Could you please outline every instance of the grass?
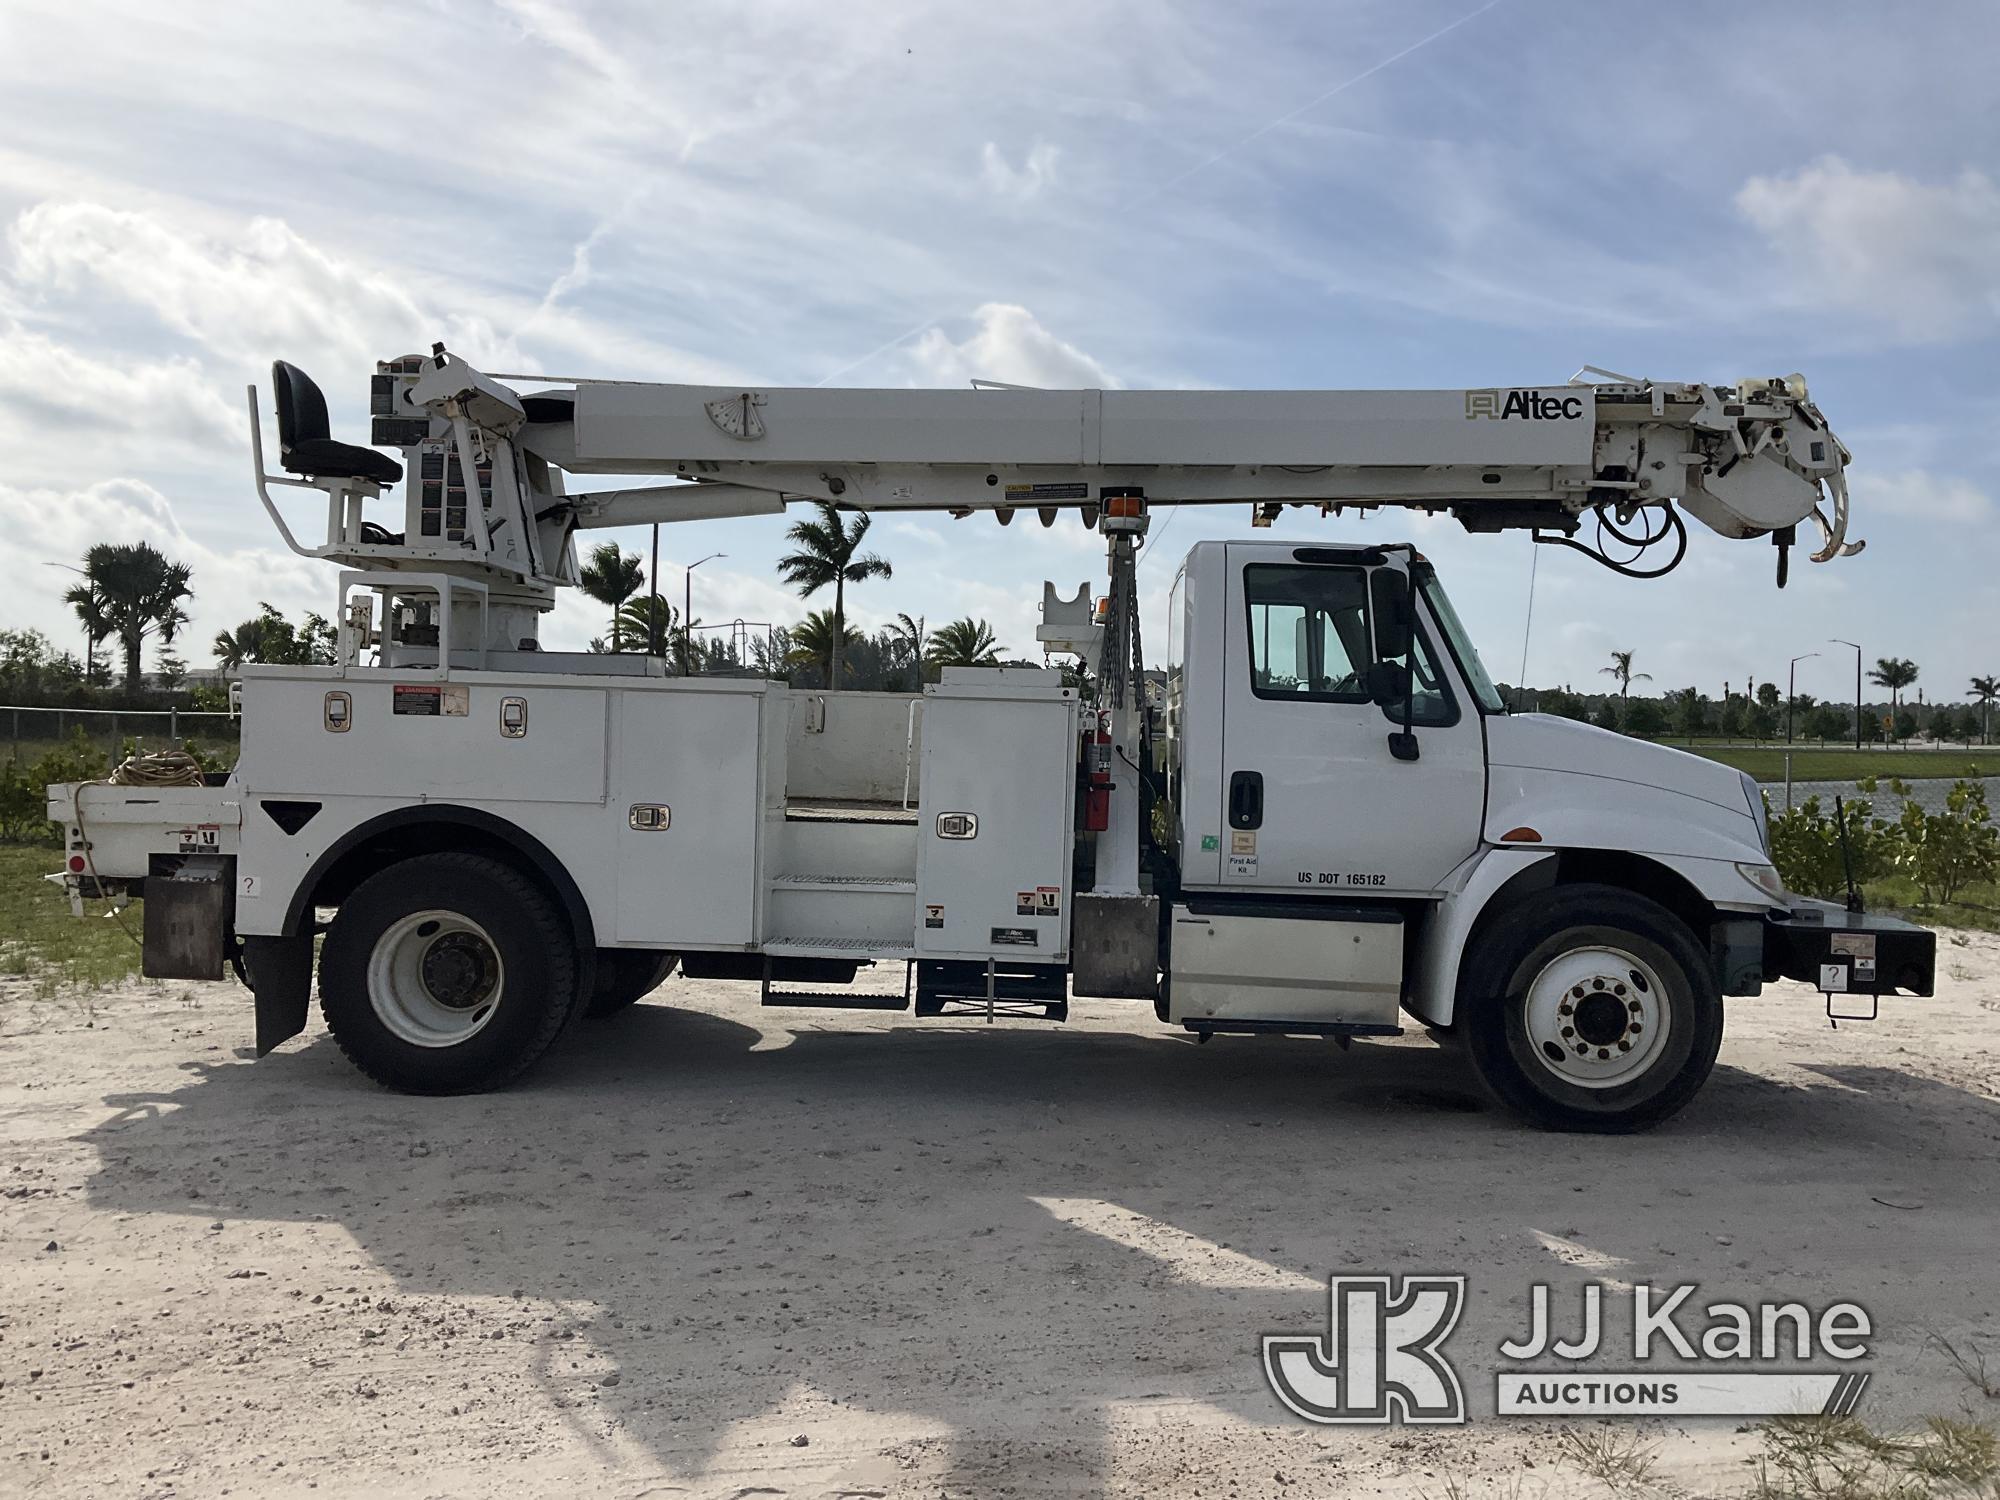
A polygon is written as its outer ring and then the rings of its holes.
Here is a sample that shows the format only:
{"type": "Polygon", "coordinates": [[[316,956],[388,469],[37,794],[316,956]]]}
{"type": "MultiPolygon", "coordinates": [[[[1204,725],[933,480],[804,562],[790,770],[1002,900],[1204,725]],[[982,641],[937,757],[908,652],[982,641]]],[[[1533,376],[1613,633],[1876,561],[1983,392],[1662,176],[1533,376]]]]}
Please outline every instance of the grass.
{"type": "Polygon", "coordinates": [[[1990,1367],[1986,1353],[1982,1347],[1968,1339],[1961,1345],[1934,1331],[1927,1339],[1928,1344],[1939,1351],[1970,1385],[1988,1400],[2000,1400],[2000,1371],[1990,1367]]]}
{"type": "MultiPolygon", "coordinates": [[[[1871,775],[1909,779],[1954,779],[1969,775],[2000,776],[2000,747],[1903,750],[1873,746],[1862,750],[1799,746],[1791,751],[1793,780],[1852,782],[1871,775]]],[[[1668,739],[1660,742],[1748,772],[1760,782],[1782,784],[1785,778],[1785,751],[1782,746],[1758,747],[1695,744],[1689,747],[1668,739]]]]}
{"type": "Polygon", "coordinates": [[[1930,1497],[1987,1496],[2000,1480],[2000,1446],[1993,1431],[1982,1423],[1931,1417],[1915,1432],[1902,1436],[1880,1433],[1854,1418],[1809,1417],[1775,1420],[1759,1430],[1764,1451],[1756,1461],[1757,1479],[1750,1492],[1754,1500],[1926,1500],[1930,1497]]]}
{"type": "Polygon", "coordinates": [[[1867,910],[1897,913],[1926,926],[1963,928],[2000,933],[2000,882],[1976,882],[1959,891],[1952,901],[1936,906],[1923,906],[1917,884],[1907,877],[1893,876],[1865,883],[1862,890],[1867,910]]]}
{"type": "MultiPolygon", "coordinates": [[[[61,851],[53,845],[0,845],[0,976],[28,978],[39,996],[70,988],[94,988],[118,983],[139,970],[140,950],[117,922],[105,916],[106,902],[91,902],[83,919],[72,917],[63,889],[40,878],[60,867],[61,851]]],[[[141,930],[141,906],[136,902],[124,912],[124,922],[136,936],[141,930]]]]}
{"type": "Polygon", "coordinates": [[[1559,1435],[1557,1443],[1562,1460],[1592,1478],[1614,1494],[1644,1491],[1650,1487],[1657,1458],[1657,1445],[1646,1443],[1630,1425],[1607,1424],[1600,1426],[1570,1428],[1559,1435]]]}
{"type": "MultiPolygon", "coordinates": [[[[1933,1416],[1911,1430],[1892,1433],[1875,1429],[1856,1418],[1812,1416],[1775,1419],[1756,1429],[1759,1452],[1746,1461],[1753,1471],[1749,1487],[1702,1491],[1743,1500],[1991,1500],[2000,1494],[2000,1439],[1987,1423],[1933,1416]]],[[[1594,1492],[1625,1500],[1684,1495],[1689,1491],[1656,1473],[1658,1450],[1626,1422],[1570,1427],[1556,1437],[1557,1461],[1596,1482],[1594,1492]]],[[[1472,1500],[1476,1496],[1493,1496],[1500,1500],[1527,1500],[1521,1474],[1477,1479],[1447,1471],[1441,1492],[1422,1492],[1436,1500],[1472,1500]]],[[[1547,1481],[1538,1479],[1539,1495],[1550,1493],[1547,1481]]]]}

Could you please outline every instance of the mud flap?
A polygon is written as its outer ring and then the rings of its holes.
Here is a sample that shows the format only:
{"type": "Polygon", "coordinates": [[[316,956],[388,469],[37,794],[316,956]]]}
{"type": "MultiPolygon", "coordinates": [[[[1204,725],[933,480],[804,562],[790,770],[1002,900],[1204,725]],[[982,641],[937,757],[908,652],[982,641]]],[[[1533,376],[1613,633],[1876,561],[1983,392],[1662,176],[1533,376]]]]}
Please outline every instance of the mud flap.
{"type": "Polygon", "coordinates": [[[250,936],[242,937],[244,966],[255,998],[256,1033],[255,1050],[260,1058],[305,1029],[312,981],[313,939],[311,931],[290,937],[250,936]]]}

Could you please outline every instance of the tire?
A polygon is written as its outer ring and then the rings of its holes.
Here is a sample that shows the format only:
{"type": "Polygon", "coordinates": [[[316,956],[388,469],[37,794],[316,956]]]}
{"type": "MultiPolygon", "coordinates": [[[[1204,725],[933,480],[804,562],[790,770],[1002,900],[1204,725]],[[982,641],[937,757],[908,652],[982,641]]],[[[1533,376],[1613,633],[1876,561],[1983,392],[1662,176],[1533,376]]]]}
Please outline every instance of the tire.
{"type": "Polygon", "coordinates": [[[595,980],[584,1010],[586,1018],[600,1019],[625,1010],[652,992],[671,975],[678,963],[678,955],[650,950],[598,949],[595,956],[595,980]]]}
{"type": "Polygon", "coordinates": [[[1497,1099],[1544,1129],[1628,1134],[1655,1126],[1685,1106],[1709,1075],[1719,1049],[1723,1026],[1722,1000],[1707,954],[1684,923],[1656,902],[1614,886],[1581,884],[1551,888],[1511,908],[1477,938],[1466,957],[1459,997],[1458,1030],[1478,1074],[1497,1099]]]}
{"type": "Polygon", "coordinates": [[[321,948],[319,983],[323,1016],[341,1049],[369,1078],[403,1092],[434,1095],[480,1092],[501,1087],[520,1075],[562,1034],[576,1011],[576,956],[570,929],[554,902],[538,884],[508,864],[468,853],[439,853],[398,862],[365,880],[342,902],[321,948]]]}

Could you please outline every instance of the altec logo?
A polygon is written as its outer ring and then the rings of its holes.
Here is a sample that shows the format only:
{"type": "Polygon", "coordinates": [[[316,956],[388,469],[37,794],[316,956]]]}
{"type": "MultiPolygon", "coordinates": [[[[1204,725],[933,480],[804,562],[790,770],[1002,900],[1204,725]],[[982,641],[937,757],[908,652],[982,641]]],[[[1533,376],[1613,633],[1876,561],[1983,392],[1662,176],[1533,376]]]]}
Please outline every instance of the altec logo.
{"type": "Polygon", "coordinates": [[[1465,418],[1470,419],[1509,420],[1513,419],[1543,421],[1580,419],[1583,414],[1583,399],[1578,395],[1556,396],[1533,390],[1512,390],[1482,389],[1465,392],[1465,418]]]}

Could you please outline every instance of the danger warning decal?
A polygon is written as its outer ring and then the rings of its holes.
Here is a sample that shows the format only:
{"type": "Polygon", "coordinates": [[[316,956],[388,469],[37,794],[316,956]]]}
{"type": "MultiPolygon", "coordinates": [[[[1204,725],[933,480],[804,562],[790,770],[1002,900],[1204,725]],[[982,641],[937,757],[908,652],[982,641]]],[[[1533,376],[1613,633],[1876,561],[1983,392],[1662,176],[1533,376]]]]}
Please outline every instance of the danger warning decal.
{"type": "Polygon", "coordinates": [[[1017,916],[1058,916],[1061,910],[1061,888],[1057,886],[1040,886],[1033,889],[1017,892],[1017,916]]]}

